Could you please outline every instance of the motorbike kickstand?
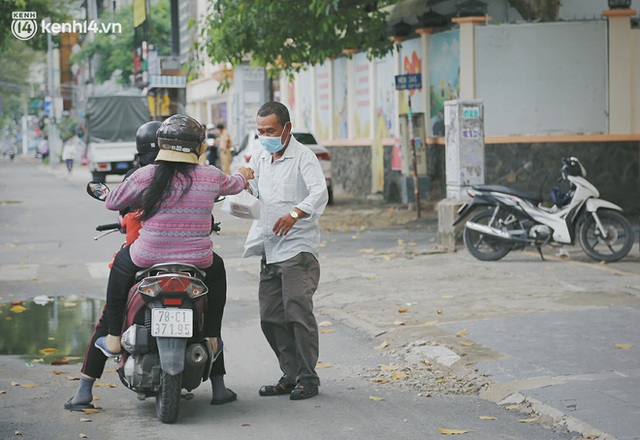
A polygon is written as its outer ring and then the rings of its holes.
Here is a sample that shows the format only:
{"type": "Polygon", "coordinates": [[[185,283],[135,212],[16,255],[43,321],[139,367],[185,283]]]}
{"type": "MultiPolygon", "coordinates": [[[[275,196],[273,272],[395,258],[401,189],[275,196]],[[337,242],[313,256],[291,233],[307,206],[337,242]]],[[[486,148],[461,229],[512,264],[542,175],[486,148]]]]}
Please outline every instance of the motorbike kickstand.
{"type": "Polygon", "coordinates": [[[542,260],[545,261],[546,261],[544,257],[541,249],[543,248],[540,246],[536,246],[537,249],[540,255],[542,260]]]}

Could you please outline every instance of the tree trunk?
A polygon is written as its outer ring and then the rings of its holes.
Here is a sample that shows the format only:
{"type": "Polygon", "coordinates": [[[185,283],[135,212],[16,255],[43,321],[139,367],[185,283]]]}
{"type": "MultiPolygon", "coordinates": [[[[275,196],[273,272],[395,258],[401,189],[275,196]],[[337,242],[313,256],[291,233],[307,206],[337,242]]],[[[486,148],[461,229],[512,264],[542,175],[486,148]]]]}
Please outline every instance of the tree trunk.
{"type": "Polygon", "coordinates": [[[561,0],[508,0],[509,4],[520,13],[524,20],[531,21],[541,21],[545,22],[550,21],[556,21],[558,17],[561,0]]]}

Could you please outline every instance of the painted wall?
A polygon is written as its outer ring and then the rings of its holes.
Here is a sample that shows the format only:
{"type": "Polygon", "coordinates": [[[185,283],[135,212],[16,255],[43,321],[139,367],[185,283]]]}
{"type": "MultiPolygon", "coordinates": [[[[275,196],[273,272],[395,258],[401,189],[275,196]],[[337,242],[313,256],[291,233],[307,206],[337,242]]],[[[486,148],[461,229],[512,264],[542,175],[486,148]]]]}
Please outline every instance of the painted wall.
{"type": "Polygon", "coordinates": [[[524,24],[520,25],[476,26],[476,98],[484,100],[485,112],[485,132],[486,136],[608,133],[607,103],[607,23],[603,20],[588,22],[524,24]]]}
{"type": "Polygon", "coordinates": [[[458,99],[460,91],[459,75],[460,67],[459,44],[459,29],[445,32],[434,34],[429,37],[429,83],[430,115],[429,132],[430,136],[440,137],[444,136],[444,101],[458,99]]]}

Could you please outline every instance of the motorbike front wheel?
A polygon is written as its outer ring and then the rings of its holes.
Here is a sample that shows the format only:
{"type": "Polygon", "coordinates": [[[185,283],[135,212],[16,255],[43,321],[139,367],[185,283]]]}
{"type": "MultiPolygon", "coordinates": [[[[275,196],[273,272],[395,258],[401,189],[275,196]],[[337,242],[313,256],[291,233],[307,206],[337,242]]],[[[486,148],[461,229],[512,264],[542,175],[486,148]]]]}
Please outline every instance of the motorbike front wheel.
{"type": "Polygon", "coordinates": [[[596,213],[604,230],[601,230],[592,214],[588,215],[580,227],[579,236],[581,246],[585,253],[595,260],[609,262],[615,262],[626,256],[632,248],[634,240],[634,235],[633,230],[628,220],[618,212],[609,210],[598,210],[596,213]]]}
{"type": "MultiPolygon", "coordinates": [[[[485,261],[495,261],[500,259],[507,255],[512,248],[512,243],[508,241],[464,227],[464,242],[468,250],[475,258],[485,261]]],[[[479,211],[469,221],[504,231],[514,229],[519,225],[519,221],[512,215],[504,211],[499,211],[494,215],[494,209],[479,211]]]]}
{"type": "Polygon", "coordinates": [[[175,423],[177,419],[180,399],[182,386],[182,374],[172,375],[162,372],[160,387],[156,396],[156,410],[158,419],[163,423],[175,423]]]}

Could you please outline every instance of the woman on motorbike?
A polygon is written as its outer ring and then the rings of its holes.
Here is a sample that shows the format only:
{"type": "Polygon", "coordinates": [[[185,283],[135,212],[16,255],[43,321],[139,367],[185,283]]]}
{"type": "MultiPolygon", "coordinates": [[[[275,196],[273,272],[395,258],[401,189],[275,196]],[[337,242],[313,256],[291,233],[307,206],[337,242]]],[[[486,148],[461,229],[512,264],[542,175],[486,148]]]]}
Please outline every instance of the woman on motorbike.
{"type": "MultiPolygon", "coordinates": [[[[211,213],[215,199],[221,195],[237,194],[245,188],[247,180],[253,177],[252,169],[242,167],[230,177],[215,167],[199,165],[198,158],[206,149],[204,127],[194,119],[184,115],[174,115],[163,122],[157,132],[159,150],[155,164],[139,169],[108,195],[106,201],[107,209],[120,210],[125,208],[140,209],[141,230],[139,238],[116,254],[108,280],[106,315],[108,335],[96,339],[95,346],[107,356],[117,355],[121,351],[120,342],[124,311],[129,290],[134,283],[136,272],[158,263],[171,262],[189,263],[201,268],[206,272],[205,282],[209,290],[208,310],[205,331],[215,354],[222,351],[220,335],[222,315],[226,299],[226,276],[222,259],[214,253],[209,235],[211,230],[211,213]]],[[[221,404],[236,400],[236,395],[224,385],[224,363],[221,352],[212,369],[211,377],[213,392],[212,404],[221,404]]],[[[74,397],[64,406],[68,409],[80,409],[81,404],[90,405],[92,381],[88,393],[79,389],[74,397]]]]}

